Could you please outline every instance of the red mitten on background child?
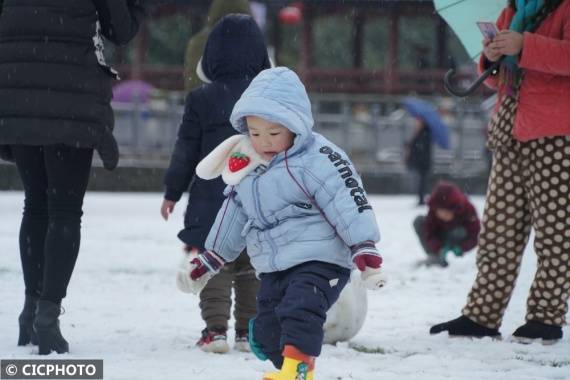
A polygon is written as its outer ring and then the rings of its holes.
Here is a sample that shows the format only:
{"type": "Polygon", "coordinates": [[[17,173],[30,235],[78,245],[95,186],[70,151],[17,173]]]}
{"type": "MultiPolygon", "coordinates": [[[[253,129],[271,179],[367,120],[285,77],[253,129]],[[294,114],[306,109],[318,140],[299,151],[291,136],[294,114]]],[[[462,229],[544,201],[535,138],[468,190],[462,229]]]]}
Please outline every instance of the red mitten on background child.
{"type": "Polygon", "coordinates": [[[195,294],[199,294],[211,277],[219,272],[225,263],[225,261],[213,252],[209,251],[204,251],[200,254],[197,248],[192,248],[187,251],[177,274],[177,287],[183,292],[195,294]]]}

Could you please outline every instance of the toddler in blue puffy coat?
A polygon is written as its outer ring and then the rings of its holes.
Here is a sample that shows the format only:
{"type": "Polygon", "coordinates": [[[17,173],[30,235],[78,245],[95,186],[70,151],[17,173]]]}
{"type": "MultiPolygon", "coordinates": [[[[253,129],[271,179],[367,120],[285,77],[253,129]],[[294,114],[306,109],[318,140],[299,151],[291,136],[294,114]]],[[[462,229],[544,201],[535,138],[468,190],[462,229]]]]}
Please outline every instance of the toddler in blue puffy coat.
{"type": "Polygon", "coordinates": [[[234,107],[230,120],[233,126],[241,135],[233,136],[220,145],[197,166],[197,175],[205,179],[215,178],[220,175],[228,186],[225,190],[226,200],[219,211],[205,244],[206,250],[192,260],[187,286],[197,291],[227,262],[234,261],[245,246],[261,283],[257,298],[257,315],[250,323],[250,342],[258,357],[270,359],[280,371],[266,374],[265,380],[313,379],[314,373],[314,358],[320,354],[327,310],[332,306],[349,279],[353,264],[360,269],[363,282],[369,288],[377,289],[385,284],[380,268],[383,260],[374,245],[380,238],[375,216],[357,172],[345,153],[321,135],[312,132],[313,121],[309,99],[304,87],[295,73],[288,69],[281,67],[262,71],[251,83],[234,107]]]}

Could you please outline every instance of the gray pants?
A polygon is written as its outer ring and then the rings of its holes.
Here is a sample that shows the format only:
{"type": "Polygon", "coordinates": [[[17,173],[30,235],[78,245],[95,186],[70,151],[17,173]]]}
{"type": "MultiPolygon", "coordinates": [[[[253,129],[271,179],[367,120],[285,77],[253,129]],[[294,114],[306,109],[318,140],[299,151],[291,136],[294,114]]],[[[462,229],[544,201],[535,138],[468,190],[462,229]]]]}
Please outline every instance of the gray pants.
{"type": "Polygon", "coordinates": [[[208,329],[227,329],[229,320],[232,301],[231,297],[232,287],[235,292],[235,305],[234,309],[235,325],[236,330],[248,330],[248,321],[256,315],[256,297],[259,287],[259,281],[255,276],[255,272],[250,263],[249,257],[244,250],[236,260],[230,263],[226,264],[220,272],[209,280],[207,284],[200,294],[200,303],[201,315],[208,329]]]}

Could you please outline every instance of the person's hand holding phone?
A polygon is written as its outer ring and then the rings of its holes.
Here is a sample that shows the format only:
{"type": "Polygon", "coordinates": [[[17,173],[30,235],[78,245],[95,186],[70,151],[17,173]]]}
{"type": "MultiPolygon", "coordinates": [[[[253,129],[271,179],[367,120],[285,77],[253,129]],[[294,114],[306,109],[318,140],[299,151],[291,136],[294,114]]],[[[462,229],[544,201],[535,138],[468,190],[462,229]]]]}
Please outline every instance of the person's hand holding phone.
{"type": "Polygon", "coordinates": [[[480,21],[476,23],[481,32],[484,38],[482,42],[483,46],[483,53],[488,61],[494,62],[498,60],[502,55],[491,48],[490,44],[493,42],[495,37],[499,34],[498,30],[496,26],[493,22],[480,21]]]}
{"type": "Polygon", "coordinates": [[[510,30],[503,30],[489,43],[489,47],[491,51],[495,54],[506,55],[514,56],[519,54],[523,48],[523,44],[524,38],[523,34],[510,30]]]}
{"type": "Polygon", "coordinates": [[[486,38],[482,40],[483,46],[483,53],[487,60],[491,62],[496,62],[502,55],[501,53],[491,47],[492,40],[486,38]]]}

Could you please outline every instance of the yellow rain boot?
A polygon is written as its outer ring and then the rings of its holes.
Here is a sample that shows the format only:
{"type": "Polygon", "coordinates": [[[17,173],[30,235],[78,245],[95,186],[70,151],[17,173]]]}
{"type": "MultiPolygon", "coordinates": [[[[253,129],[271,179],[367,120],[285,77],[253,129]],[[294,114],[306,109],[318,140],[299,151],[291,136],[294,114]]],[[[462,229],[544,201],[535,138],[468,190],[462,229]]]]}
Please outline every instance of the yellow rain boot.
{"type": "Polygon", "coordinates": [[[303,353],[293,346],[289,345],[284,346],[283,354],[284,360],[280,371],[267,373],[264,375],[263,380],[314,380],[314,365],[315,360],[314,358],[303,353]]]}

